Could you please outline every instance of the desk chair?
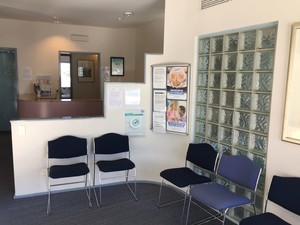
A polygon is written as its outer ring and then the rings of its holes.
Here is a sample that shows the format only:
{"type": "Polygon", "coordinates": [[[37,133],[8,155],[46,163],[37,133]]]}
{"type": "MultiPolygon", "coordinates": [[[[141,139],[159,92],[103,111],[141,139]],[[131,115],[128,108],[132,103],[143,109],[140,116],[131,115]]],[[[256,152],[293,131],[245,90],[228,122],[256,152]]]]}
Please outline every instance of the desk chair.
{"type": "Polygon", "coordinates": [[[96,186],[95,181],[97,167],[98,168],[99,188],[99,201],[94,187],[94,192],[96,200],[98,206],[102,206],[102,192],[103,180],[108,179],[125,178],[125,182],[136,201],[137,200],[136,193],[136,168],[134,162],[130,160],[129,139],[127,135],[123,135],[115,133],[108,133],[101,136],[94,138],[94,186],[96,186]],[[134,192],[128,182],[129,178],[134,178],[134,192]],[[97,159],[102,156],[104,158],[97,159]],[[122,172],[120,173],[116,174],[116,172],[122,172]]]}
{"type": "Polygon", "coordinates": [[[226,184],[212,183],[203,184],[199,185],[195,185],[190,188],[190,195],[188,207],[187,212],[186,225],[188,224],[188,220],[190,208],[190,204],[193,198],[212,209],[218,212],[217,216],[213,215],[205,220],[200,222],[200,224],[209,222],[209,221],[217,219],[224,225],[226,217],[226,212],[231,208],[248,204],[252,205],[256,214],[255,204],[254,203],[256,194],[256,190],[261,171],[261,168],[255,165],[252,160],[251,160],[245,156],[230,156],[222,155],[217,170],[217,176],[226,180],[233,184],[244,187],[252,192],[253,192],[254,198],[249,198],[241,194],[236,193],[230,190],[226,184]]]}
{"type": "Polygon", "coordinates": [[[73,136],[63,136],[48,142],[48,195],[47,214],[49,215],[51,212],[51,188],[57,186],[84,183],[85,189],[89,204],[89,207],[93,207],[90,200],[90,172],[88,166],[87,141],[86,139],[73,136]],[[76,177],[76,179],[73,178],[76,177]]]}
{"type": "Polygon", "coordinates": [[[162,177],[159,194],[158,205],[159,208],[181,201],[184,201],[182,214],[182,218],[183,218],[187,196],[191,185],[205,183],[211,181],[209,174],[214,174],[215,169],[217,162],[218,156],[218,152],[210,145],[206,143],[200,143],[196,144],[189,144],[186,156],[185,163],[185,167],[172,168],[164,170],[160,173],[161,178],[162,177]],[[185,194],[183,199],[178,200],[163,204],[161,204],[161,198],[163,186],[165,185],[165,181],[166,181],[172,184],[177,188],[181,189],[186,188],[185,194]],[[189,168],[193,166],[198,167],[203,174],[198,174],[191,168],[189,168]],[[203,175],[206,173],[208,175],[203,175]]]}
{"type": "Polygon", "coordinates": [[[257,215],[251,216],[247,218],[241,220],[239,224],[242,225],[291,225],[282,219],[278,216],[270,212],[266,212],[267,208],[268,201],[271,201],[295,214],[300,215],[300,204],[299,206],[300,198],[300,177],[287,177],[273,176],[268,195],[267,200],[266,198],[264,213],[257,215]]]}

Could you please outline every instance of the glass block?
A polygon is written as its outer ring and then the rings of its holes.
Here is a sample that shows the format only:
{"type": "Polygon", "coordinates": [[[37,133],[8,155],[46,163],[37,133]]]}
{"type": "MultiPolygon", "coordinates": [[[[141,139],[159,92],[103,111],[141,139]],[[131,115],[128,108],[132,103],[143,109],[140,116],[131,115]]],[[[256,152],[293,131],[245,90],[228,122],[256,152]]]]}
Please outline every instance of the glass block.
{"type": "Polygon", "coordinates": [[[231,155],[231,147],[226,145],[220,144],[220,149],[221,153],[225,153],[226,154],[231,155]]]}
{"type": "Polygon", "coordinates": [[[256,37],[256,31],[247,31],[249,32],[244,32],[240,34],[240,50],[253,50],[255,49],[256,37]]]}
{"type": "Polygon", "coordinates": [[[250,113],[248,112],[240,112],[238,111],[234,113],[234,126],[237,127],[245,129],[250,129],[250,113]]]}
{"type": "Polygon", "coordinates": [[[220,88],[221,78],[221,73],[210,73],[209,76],[209,87],[214,88],[218,88],[218,89],[220,88]]]}
{"type": "Polygon", "coordinates": [[[237,60],[237,54],[235,53],[231,53],[233,54],[228,54],[224,55],[224,70],[234,71],[236,70],[237,60]]]}
{"type": "Polygon", "coordinates": [[[199,73],[197,79],[198,77],[198,83],[197,83],[199,87],[207,87],[208,81],[208,74],[206,73],[199,73]]]}
{"type": "MultiPolygon", "coordinates": [[[[258,190],[262,192],[264,192],[265,182],[265,175],[262,173],[258,182],[257,189],[258,190]]],[[[261,202],[263,202],[263,199],[261,199],[261,202]]]]}
{"type": "Polygon", "coordinates": [[[205,136],[206,127],[205,122],[201,121],[196,121],[196,125],[195,130],[196,133],[202,136],[205,136]]]}
{"type": "Polygon", "coordinates": [[[214,105],[219,105],[220,101],[220,91],[214,90],[212,90],[208,92],[208,103],[214,105]]]}
{"type": "Polygon", "coordinates": [[[210,50],[210,39],[208,38],[204,39],[200,39],[199,42],[199,54],[208,54],[210,50]]]}
{"type": "Polygon", "coordinates": [[[263,172],[265,169],[266,164],[265,162],[265,158],[261,156],[254,154],[249,153],[248,156],[249,158],[253,160],[253,161],[258,167],[262,168],[263,172]]]}
{"type": "Polygon", "coordinates": [[[248,148],[249,138],[249,133],[244,131],[236,130],[234,131],[234,135],[233,142],[234,140],[234,145],[239,146],[243,148],[248,148]]]}
{"type": "Polygon", "coordinates": [[[238,62],[238,69],[242,71],[252,71],[254,67],[254,53],[252,52],[244,52],[246,53],[242,53],[239,55],[238,62]]]}
{"type": "Polygon", "coordinates": [[[234,107],[235,96],[235,92],[233,91],[223,91],[221,97],[221,105],[227,107],[231,108],[234,107]]]}
{"type": "Polygon", "coordinates": [[[221,109],[220,112],[220,123],[226,125],[232,126],[233,124],[233,110],[231,110],[221,109]]]}
{"type": "Polygon", "coordinates": [[[270,92],[272,90],[272,86],[273,74],[271,73],[256,73],[254,76],[254,90],[261,91],[266,91],[270,92]]]}
{"type": "Polygon", "coordinates": [[[207,138],[211,139],[218,140],[218,125],[212,124],[207,124],[207,138]]]}
{"type": "Polygon", "coordinates": [[[268,132],[269,124],[269,116],[265,115],[257,114],[253,114],[252,117],[251,129],[261,133],[266,133],[268,132]]]}
{"type": "Polygon", "coordinates": [[[223,51],[223,36],[215,36],[217,37],[213,37],[211,41],[212,41],[211,48],[212,46],[211,52],[214,53],[219,53],[223,51]]]}
{"type": "Polygon", "coordinates": [[[198,70],[203,71],[208,71],[209,65],[209,56],[199,56],[198,65],[198,70]]]}
{"type": "Polygon", "coordinates": [[[258,41],[257,48],[265,49],[270,48],[274,48],[275,46],[276,41],[277,29],[275,28],[270,28],[266,29],[260,30],[258,32],[258,41]]]}
{"type": "Polygon", "coordinates": [[[233,89],[235,88],[235,84],[236,80],[235,82],[236,73],[224,73],[222,77],[222,85],[223,83],[222,87],[225,89],[233,89]]]}
{"type": "Polygon", "coordinates": [[[212,140],[207,140],[207,143],[211,145],[217,152],[218,150],[218,143],[212,140]]]}
{"type": "Polygon", "coordinates": [[[212,122],[218,123],[219,119],[219,109],[217,108],[208,107],[207,110],[207,119],[212,122]]]}
{"type": "Polygon", "coordinates": [[[256,52],[255,61],[255,69],[260,70],[271,70],[273,69],[274,59],[274,51],[262,51],[260,52],[256,52]]]}
{"type": "Polygon", "coordinates": [[[213,55],[212,57],[211,55],[210,69],[213,71],[221,71],[222,69],[222,55],[213,55]]]}
{"type": "Polygon", "coordinates": [[[205,141],[205,139],[203,137],[197,136],[195,138],[195,143],[204,143],[205,141]]]}
{"type": "Polygon", "coordinates": [[[247,156],[247,151],[237,148],[233,148],[232,153],[233,151],[233,155],[242,156],[247,156]]]}
{"type": "Polygon", "coordinates": [[[197,108],[196,113],[196,117],[200,119],[205,120],[206,118],[206,106],[204,105],[198,105],[197,108]]]}
{"type": "Polygon", "coordinates": [[[236,95],[235,104],[236,108],[247,110],[251,110],[251,93],[247,92],[237,92],[236,95]]]}
{"type": "Polygon", "coordinates": [[[233,132],[231,128],[223,127],[221,127],[220,132],[221,130],[220,138],[222,142],[225,142],[229,144],[232,144],[232,138],[233,132]]]}
{"type": "Polygon", "coordinates": [[[253,94],[252,105],[252,109],[256,111],[267,112],[271,111],[270,110],[271,99],[271,95],[267,94],[253,94]]]}
{"type": "Polygon", "coordinates": [[[238,33],[234,33],[236,34],[230,34],[225,36],[225,51],[237,51],[238,45],[238,33]]]}
{"type": "Polygon", "coordinates": [[[247,90],[251,90],[252,88],[252,83],[253,73],[245,72],[243,73],[239,73],[237,74],[236,85],[237,89],[247,90]]]}
{"type": "Polygon", "coordinates": [[[265,136],[260,135],[256,134],[250,134],[250,144],[249,148],[252,150],[258,151],[264,153],[266,153],[267,148],[268,138],[265,136]]]}
{"type": "Polygon", "coordinates": [[[206,103],[207,99],[207,90],[201,89],[202,90],[198,90],[197,93],[197,101],[201,103],[206,103]]]}

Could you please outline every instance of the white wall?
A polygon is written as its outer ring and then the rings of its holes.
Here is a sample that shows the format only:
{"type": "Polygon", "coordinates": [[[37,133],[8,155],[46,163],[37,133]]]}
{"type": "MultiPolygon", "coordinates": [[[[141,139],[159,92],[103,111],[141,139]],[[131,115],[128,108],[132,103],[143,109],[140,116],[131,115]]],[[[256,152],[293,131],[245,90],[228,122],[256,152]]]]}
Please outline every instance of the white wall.
{"type": "MultiPolygon", "coordinates": [[[[299,8],[300,4],[299,0],[290,0],[286,1],[280,0],[235,0],[206,10],[200,11],[200,0],[166,0],[164,54],[160,56],[148,56],[146,62],[146,84],[106,84],[111,87],[141,87],[142,108],[146,111],[146,137],[136,137],[131,139],[132,155],[137,164],[138,172],[138,179],[142,180],[159,181],[159,173],[162,169],[174,166],[182,165],[188,142],[192,139],[192,135],[184,136],[169,134],[163,135],[150,132],[151,110],[151,65],[156,63],[173,62],[186,62],[191,63],[193,69],[195,60],[194,54],[196,36],[219,32],[278,21],[278,30],[273,88],[273,93],[270,123],[270,136],[268,148],[267,173],[267,190],[271,179],[274,174],[289,176],[299,176],[300,166],[299,162],[300,154],[300,146],[281,141],[281,134],[287,74],[291,24],[300,20],[299,8]]],[[[16,121],[12,123],[14,156],[21,160],[24,156],[28,159],[14,165],[16,174],[16,194],[20,195],[44,191],[46,186],[45,179],[39,170],[44,169],[46,141],[63,134],[72,134],[89,137],[112,131],[124,133],[124,119],[123,110],[112,110],[106,108],[106,118],[66,120],[28,121],[16,121]],[[23,124],[27,132],[21,136],[23,124]],[[25,184],[18,189],[19,180],[25,184]],[[32,163],[28,165],[27,161],[32,163]]],[[[276,214],[280,215],[290,223],[299,224],[299,217],[271,206],[271,208],[276,214]]],[[[192,89],[190,93],[194,93],[195,77],[196,72],[192,69],[192,89]]],[[[192,94],[192,103],[196,95],[192,94]]]]}

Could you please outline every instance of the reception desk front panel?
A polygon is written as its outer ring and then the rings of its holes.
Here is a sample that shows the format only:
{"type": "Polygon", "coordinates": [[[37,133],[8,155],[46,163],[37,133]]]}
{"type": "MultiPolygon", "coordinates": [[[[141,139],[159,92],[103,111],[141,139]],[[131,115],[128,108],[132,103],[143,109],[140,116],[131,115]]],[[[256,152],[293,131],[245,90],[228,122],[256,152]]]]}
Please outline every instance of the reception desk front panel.
{"type": "Polygon", "coordinates": [[[103,101],[99,99],[78,99],[74,100],[68,99],[48,99],[38,98],[38,99],[31,97],[22,97],[24,98],[19,98],[18,103],[18,116],[20,119],[25,118],[55,118],[78,117],[99,117],[103,116],[103,101]]]}

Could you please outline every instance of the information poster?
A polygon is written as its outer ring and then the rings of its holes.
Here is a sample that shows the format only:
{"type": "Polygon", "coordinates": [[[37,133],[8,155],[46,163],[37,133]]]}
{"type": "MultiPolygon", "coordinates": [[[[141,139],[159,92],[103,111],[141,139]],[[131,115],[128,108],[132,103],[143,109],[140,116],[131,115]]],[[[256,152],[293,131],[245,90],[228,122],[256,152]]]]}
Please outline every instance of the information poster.
{"type": "Polygon", "coordinates": [[[190,67],[189,64],[173,64],[171,65],[153,65],[152,68],[153,93],[152,94],[153,98],[152,127],[154,132],[172,132],[186,134],[188,133],[188,100],[189,94],[188,90],[189,72],[190,67]]]}
{"type": "Polygon", "coordinates": [[[125,133],[130,136],[145,136],[145,119],[144,110],[129,110],[125,112],[125,133]]]}

